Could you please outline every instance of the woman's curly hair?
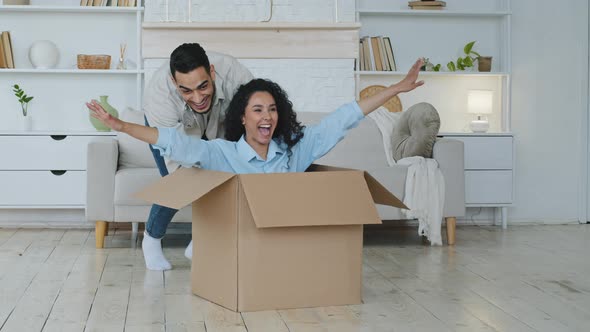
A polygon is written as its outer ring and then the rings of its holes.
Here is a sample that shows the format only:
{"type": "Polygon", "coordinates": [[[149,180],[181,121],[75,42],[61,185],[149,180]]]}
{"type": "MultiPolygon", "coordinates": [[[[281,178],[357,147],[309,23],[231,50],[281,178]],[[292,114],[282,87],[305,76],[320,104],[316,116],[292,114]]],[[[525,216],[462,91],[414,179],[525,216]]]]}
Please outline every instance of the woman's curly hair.
{"type": "Polygon", "coordinates": [[[296,120],[296,114],[286,92],[277,84],[269,80],[261,79],[254,79],[249,82],[240,86],[229,105],[225,119],[225,138],[230,141],[238,141],[243,134],[245,134],[245,129],[242,123],[242,116],[244,115],[246,107],[251,96],[256,92],[267,92],[271,94],[275,101],[278,116],[277,125],[273,133],[273,139],[277,138],[279,144],[283,143],[287,145],[288,155],[291,156],[291,148],[304,136],[303,131],[304,126],[296,120]]]}

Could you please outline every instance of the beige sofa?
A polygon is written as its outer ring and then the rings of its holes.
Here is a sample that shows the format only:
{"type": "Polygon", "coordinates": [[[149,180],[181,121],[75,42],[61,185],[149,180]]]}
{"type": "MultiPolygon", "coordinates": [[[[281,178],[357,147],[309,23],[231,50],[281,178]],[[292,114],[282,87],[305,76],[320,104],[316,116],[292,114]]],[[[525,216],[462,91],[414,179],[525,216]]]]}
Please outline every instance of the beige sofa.
{"type": "MultiPolygon", "coordinates": [[[[148,145],[124,135],[116,137],[103,137],[91,141],[88,146],[87,189],[86,220],[96,224],[96,248],[102,248],[104,244],[104,236],[108,233],[108,222],[133,222],[136,228],[138,222],[146,222],[151,205],[133,197],[133,194],[160,177],[148,145]]],[[[370,119],[366,118],[355,128],[328,154],[317,162],[322,164],[367,170],[399,198],[403,200],[407,167],[397,165],[391,168],[386,161],[381,135],[375,123],[370,119]]],[[[433,157],[438,161],[446,182],[445,201],[443,214],[446,219],[448,244],[454,244],[455,218],[465,214],[465,195],[463,153],[463,145],[461,141],[442,138],[435,143],[433,157]]],[[[377,206],[382,220],[399,220],[404,218],[399,209],[385,206],[377,206]]],[[[298,118],[304,123],[315,123],[326,113],[299,113],[298,118]]],[[[121,116],[128,121],[143,123],[143,113],[126,110],[121,116]]],[[[191,212],[189,207],[181,210],[174,218],[173,222],[191,222],[191,212]]]]}

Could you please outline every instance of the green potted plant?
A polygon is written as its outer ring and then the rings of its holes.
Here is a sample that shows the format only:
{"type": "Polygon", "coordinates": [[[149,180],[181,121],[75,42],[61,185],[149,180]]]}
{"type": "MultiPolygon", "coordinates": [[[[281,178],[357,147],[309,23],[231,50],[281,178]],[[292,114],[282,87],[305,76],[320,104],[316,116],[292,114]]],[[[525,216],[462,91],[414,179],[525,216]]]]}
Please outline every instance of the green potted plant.
{"type": "Polygon", "coordinates": [[[476,41],[473,41],[466,44],[463,49],[465,56],[463,57],[458,57],[457,62],[450,61],[447,65],[448,71],[464,70],[467,68],[473,67],[476,60],[478,61],[478,70],[482,72],[489,72],[491,69],[491,63],[492,57],[488,56],[482,56],[477,52],[472,49],[476,41]]]}
{"type": "Polygon", "coordinates": [[[17,84],[13,84],[13,91],[18,100],[20,104],[23,117],[23,129],[26,131],[30,131],[32,128],[32,119],[28,111],[29,103],[35,98],[32,96],[28,96],[22,88],[17,84]]]}
{"type": "Polygon", "coordinates": [[[441,68],[441,64],[438,64],[434,65],[434,64],[430,62],[429,58],[422,57],[423,63],[422,67],[419,69],[422,71],[430,71],[439,72],[441,68]]]}

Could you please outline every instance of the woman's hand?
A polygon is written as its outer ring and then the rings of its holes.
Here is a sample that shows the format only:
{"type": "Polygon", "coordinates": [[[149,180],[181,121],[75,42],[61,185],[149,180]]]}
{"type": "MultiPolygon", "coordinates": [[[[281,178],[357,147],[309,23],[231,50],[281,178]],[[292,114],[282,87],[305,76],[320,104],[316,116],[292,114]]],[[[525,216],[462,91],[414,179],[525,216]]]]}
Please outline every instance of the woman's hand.
{"type": "Polygon", "coordinates": [[[421,67],[423,63],[422,59],[418,59],[411,68],[406,76],[402,80],[395,84],[391,85],[387,88],[370,97],[362,99],[357,103],[365,115],[369,114],[395,96],[400,93],[411,91],[424,84],[424,81],[416,81],[421,67]]]}
{"type": "Polygon", "coordinates": [[[90,103],[86,103],[86,105],[91,111],[91,116],[99,120],[107,126],[113,130],[118,131],[123,131],[124,125],[125,127],[125,122],[107,113],[104,109],[96,100],[92,100],[90,103]]]}
{"type": "Polygon", "coordinates": [[[391,87],[395,87],[398,92],[408,92],[424,84],[424,81],[415,81],[417,80],[420,69],[423,64],[423,59],[418,59],[411,68],[408,72],[404,79],[397,83],[391,87]]]}

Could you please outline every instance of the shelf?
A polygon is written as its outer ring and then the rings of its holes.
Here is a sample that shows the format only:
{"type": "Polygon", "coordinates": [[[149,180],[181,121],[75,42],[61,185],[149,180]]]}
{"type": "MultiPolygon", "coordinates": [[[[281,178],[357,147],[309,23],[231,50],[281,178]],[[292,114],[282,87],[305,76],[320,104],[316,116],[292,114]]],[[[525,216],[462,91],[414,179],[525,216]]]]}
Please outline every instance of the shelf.
{"type": "Polygon", "coordinates": [[[82,70],[78,69],[37,69],[29,68],[27,69],[0,69],[0,74],[5,73],[14,73],[37,74],[80,74],[85,75],[89,74],[116,75],[128,75],[141,74],[145,72],[142,70],[119,70],[113,69],[109,70],[87,69],[82,70]]]}
{"type": "Polygon", "coordinates": [[[484,133],[464,132],[440,132],[436,135],[439,137],[512,137],[514,133],[510,132],[488,132],[484,133]]]}
{"type": "Polygon", "coordinates": [[[192,22],[188,23],[184,22],[144,22],[142,26],[145,29],[160,29],[165,30],[172,29],[176,30],[191,29],[199,29],[204,30],[208,29],[219,30],[232,30],[236,29],[243,30],[302,30],[347,30],[360,28],[361,24],[356,22],[346,23],[318,22],[237,22],[192,22]]]}
{"type": "Polygon", "coordinates": [[[507,11],[482,12],[480,11],[465,11],[443,10],[359,10],[358,12],[360,16],[423,16],[434,17],[438,16],[443,17],[502,17],[510,15],[512,14],[507,11]]]}
{"type": "Polygon", "coordinates": [[[68,12],[91,13],[134,13],[143,11],[145,7],[112,7],[108,6],[102,7],[70,6],[49,6],[27,5],[0,5],[0,13],[5,12],[49,12],[64,13],[68,12]]]}
{"type": "Polygon", "coordinates": [[[112,131],[108,132],[88,131],[0,131],[0,136],[115,136],[118,134],[112,131]]]}
{"type": "MultiPolygon", "coordinates": [[[[449,72],[430,72],[422,71],[418,74],[421,76],[468,76],[491,77],[499,77],[508,76],[508,73],[504,72],[467,72],[463,71],[449,72]]],[[[394,71],[396,72],[388,71],[355,71],[355,74],[361,76],[405,76],[408,72],[394,71]]]]}

